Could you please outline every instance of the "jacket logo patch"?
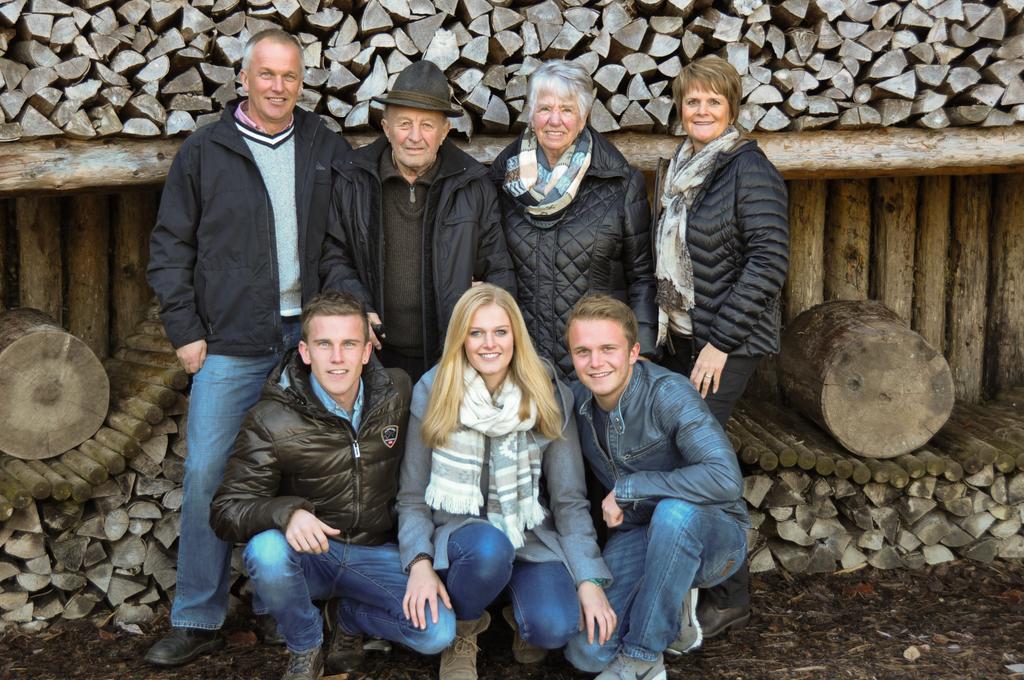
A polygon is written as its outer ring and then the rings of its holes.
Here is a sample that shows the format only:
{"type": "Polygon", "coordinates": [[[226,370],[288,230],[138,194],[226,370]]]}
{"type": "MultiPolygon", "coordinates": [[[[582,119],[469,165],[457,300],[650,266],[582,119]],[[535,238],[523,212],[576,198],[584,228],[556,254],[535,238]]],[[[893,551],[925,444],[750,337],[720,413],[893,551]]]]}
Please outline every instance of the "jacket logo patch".
{"type": "Polygon", "coordinates": [[[381,435],[384,444],[389,448],[393,448],[397,441],[399,430],[398,426],[394,425],[389,425],[384,428],[381,435]]]}

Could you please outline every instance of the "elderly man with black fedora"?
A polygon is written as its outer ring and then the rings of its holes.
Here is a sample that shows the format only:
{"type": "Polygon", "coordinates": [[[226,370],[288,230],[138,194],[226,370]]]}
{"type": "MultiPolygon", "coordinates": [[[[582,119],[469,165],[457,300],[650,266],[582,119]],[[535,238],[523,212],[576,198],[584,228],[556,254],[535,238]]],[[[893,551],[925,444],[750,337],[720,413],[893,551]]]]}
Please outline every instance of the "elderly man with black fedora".
{"type": "Polygon", "coordinates": [[[515,294],[515,278],[500,222],[496,192],[485,167],[446,139],[450,128],[448,117],[462,115],[461,108],[453,104],[447,78],[433,62],[419,61],[402,70],[389,93],[374,100],[384,105],[383,136],[337,163],[327,237],[335,240],[322,266],[328,277],[324,287],[350,292],[368,307],[374,333],[373,342],[385,367],[404,368],[414,382],[438,360],[452,309],[463,292],[476,282],[491,282],[515,294]]]}

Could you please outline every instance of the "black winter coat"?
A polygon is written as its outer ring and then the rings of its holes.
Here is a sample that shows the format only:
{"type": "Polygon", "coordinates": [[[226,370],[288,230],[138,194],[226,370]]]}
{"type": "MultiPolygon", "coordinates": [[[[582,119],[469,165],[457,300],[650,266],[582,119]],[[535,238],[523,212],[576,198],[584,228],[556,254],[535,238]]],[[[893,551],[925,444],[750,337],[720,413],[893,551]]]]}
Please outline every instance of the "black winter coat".
{"type": "Polygon", "coordinates": [[[641,352],[646,355],[654,354],[657,334],[657,312],[650,232],[650,212],[644,178],[639,171],[631,167],[619,151],[599,133],[591,129],[593,148],[591,163],[573,201],[558,214],[541,219],[527,214],[520,203],[503,189],[507,159],[520,151],[522,136],[503,150],[491,167],[491,177],[499,189],[503,224],[517,279],[518,299],[527,327],[539,353],[556,365],[562,376],[574,376],[572,362],[565,344],[566,323],[573,305],[587,293],[604,293],[622,300],[632,308],[638,318],[641,352]]]}
{"type": "Polygon", "coordinates": [[[336,539],[364,545],[376,545],[395,540],[396,516],[394,506],[408,422],[411,384],[407,374],[397,369],[383,369],[374,361],[364,367],[362,415],[358,435],[348,421],[327,411],[313,392],[309,372],[296,350],[291,350],[269,377],[259,401],[246,415],[211,508],[210,523],[218,537],[228,542],[245,542],[262,531],[273,529],[284,531],[294,510],[301,508],[314,513],[321,521],[342,532],[336,539]],[[286,375],[286,387],[281,384],[282,374],[286,375]]]}
{"type": "MultiPolygon", "coordinates": [[[[455,304],[474,281],[494,283],[515,295],[515,279],[499,220],[495,190],[487,178],[487,169],[448,140],[439,149],[440,168],[428,192],[423,228],[424,354],[424,371],[439,360],[448,323],[455,304]]],[[[337,164],[329,226],[329,239],[338,244],[324,264],[329,274],[325,286],[351,293],[359,299],[387,325],[389,312],[383,308],[384,248],[381,223],[382,207],[382,185],[379,173],[381,154],[391,152],[387,139],[382,135],[378,140],[353,152],[337,164]]]]}
{"type": "Polygon", "coordinates": [[[694,269],[695,308],[691,310],[696,350],[708,343],[729,354],[739,356],[759,356],[777,352],[779,347],[780,293],[788,270],[788,193],[781,175],[753,140],[743,140],[731,151],[719,154],[715,167],[689,210],[686,237],[694,269]]]}
{"type": "MultiPolygon", "coordinates": [[[[208,353],[239,356],[261,355],[282,350],[279,286],[273,213],[262,176],[234,120],[236,102],[227,107],[218,121],[200,129],[185,140],[174,159],[165,184],[156,223],[151,236],[147,279],[161,301],[160,315],[171,343],[177,347],[205,338],[208,353]]],[[[303,304],[322,289],[320,264],[330,198],[332,164],[351,150],[344,138],[326,129],[317,115],[295,109],[295,124],[298,248],[303,304]]]]}

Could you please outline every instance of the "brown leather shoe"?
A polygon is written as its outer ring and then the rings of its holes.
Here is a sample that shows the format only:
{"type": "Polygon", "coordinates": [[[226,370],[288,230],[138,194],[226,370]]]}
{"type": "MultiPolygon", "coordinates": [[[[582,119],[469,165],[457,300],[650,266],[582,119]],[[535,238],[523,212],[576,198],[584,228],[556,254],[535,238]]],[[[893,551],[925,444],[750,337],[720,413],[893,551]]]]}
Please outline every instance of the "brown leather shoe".
{"type": "Polygon", "coordinates": [[[505,620],[508,624],[515,632],[512,648],[514,660],[518,663],[528,665],[541,663],[546,658],[547,650],[531,644],[521,637],[515,617],[513,607],[510,605],[503,608],[502,615],[505,620]]]}
{"type": "Polygon", "coordinates": [[[486,610],[479,619],[456,622],[456,635],[452,644],[442,653],[439,672],[439,680],[477,680],[477,655],[479,648],[477,644],[477,636],[488,629],[490,622],[490,614],[486,610]]]}

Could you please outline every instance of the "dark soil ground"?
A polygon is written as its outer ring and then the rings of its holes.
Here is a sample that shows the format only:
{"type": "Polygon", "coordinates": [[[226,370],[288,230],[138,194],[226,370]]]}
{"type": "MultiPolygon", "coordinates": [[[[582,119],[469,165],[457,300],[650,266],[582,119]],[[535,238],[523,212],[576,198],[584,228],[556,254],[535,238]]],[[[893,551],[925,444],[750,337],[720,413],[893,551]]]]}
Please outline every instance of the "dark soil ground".
{"type": "MultiPolygon", "coordinates": [[[[861,570],[850,573],[796,577],[774,574],[752,579],[755,615],[746,629],[707,642],[701,651],[670,663],[669,678],[733,679],[844,678],[1024,678],[1024,594],[1024,562],[999,562],[989,565],[957,562],[916,572],[861,570]]],[[[9,631],[0,641],[0,678],[62,679],[245,680],[279,678],[285,668],[286,652],[257,643],[248,620],[232,620],[226,630],[229,645],[216,655],[179,669],[161,671],[147,667],[139,660],[147,647],[167,628],[165,616],[140,636],[86,622],[58,624],[35,636],[9,631]]],[[[481,641],[481,680],[543,679],[562,680],[581,678],[554,652],[543,665],[528,668],[513,663],[510,650],[511,633],[499,618],[481,641]]],[[[436,677],[437,661],[397,649],[391,655],[370,656],[365,673],[352,675],[352,680],[416,680],[436,677]]]]}

